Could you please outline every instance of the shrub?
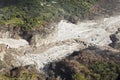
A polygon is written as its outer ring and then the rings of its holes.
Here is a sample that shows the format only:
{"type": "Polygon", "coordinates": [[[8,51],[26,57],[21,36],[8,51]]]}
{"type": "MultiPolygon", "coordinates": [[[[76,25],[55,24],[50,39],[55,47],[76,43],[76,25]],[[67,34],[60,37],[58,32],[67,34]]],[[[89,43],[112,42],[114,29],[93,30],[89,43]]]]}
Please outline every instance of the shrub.
{"type": "Polygon", "coordinates": [[[86,80],[84,75],[82,74],[76,74],[72,75],[73,80],[86,80]]]}
{"type": "Polygon", "coordinates": [[[72,15],[73,16],[78,16],[78,17],[82,15],[88,11],[89,11],[92,5],[93,4],[98,0],[28,0],[30,1],[26,0],[1,0],[0,3],[0,5],[2,5],[0,8],[0,24],[10,24],[16,26],[23,27],[25,29],[32,29],[34,27],[43,25],[45,23],[50,21],[51,20],[60,18],[62,16],[68,16],[68,17],[72,15]],[[37,19],[38,18],[40,19],[37,19]]]}

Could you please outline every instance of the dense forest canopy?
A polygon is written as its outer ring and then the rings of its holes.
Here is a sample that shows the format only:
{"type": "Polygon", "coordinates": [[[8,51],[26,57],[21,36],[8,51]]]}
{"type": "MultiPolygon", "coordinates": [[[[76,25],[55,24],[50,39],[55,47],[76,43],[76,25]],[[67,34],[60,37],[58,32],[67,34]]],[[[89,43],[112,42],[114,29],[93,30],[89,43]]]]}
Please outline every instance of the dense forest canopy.
{"type": "Polygon", "coordinates": [[[76,16],[79,17],[85,13],[90,11],[91,8],[93,4],[99,0],[0,0],[0,24],[3,25],[7,25],[9,24],[17,27],[19,27],[17,26],[22,27],[27,30],[30,29],[34,28],[35,27],[41,27],[39,26],[43,25],[48,22],[62,17],[72,17],[76,16]]]}

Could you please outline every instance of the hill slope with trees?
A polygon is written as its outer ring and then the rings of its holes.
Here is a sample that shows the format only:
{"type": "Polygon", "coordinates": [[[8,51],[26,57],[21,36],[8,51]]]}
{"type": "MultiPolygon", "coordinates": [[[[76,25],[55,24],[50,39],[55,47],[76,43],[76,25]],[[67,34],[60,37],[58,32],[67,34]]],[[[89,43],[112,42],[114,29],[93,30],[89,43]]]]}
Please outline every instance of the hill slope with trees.
{"type": "Polygon", "coordinates": [[[65,19],[72,18],[70,19],[78,17],[77,18],[81,17],[86,13],[88,13],[92,11],[93,4],[94,4],[99,0],[28,0],[0,0],[0,24],[3,25],[10,25],[18,27],[22,27],[22,28],[27,30],[36,27],[40,27],[51,21],[59,20],[61,18],[67,18],[65,19]]]}

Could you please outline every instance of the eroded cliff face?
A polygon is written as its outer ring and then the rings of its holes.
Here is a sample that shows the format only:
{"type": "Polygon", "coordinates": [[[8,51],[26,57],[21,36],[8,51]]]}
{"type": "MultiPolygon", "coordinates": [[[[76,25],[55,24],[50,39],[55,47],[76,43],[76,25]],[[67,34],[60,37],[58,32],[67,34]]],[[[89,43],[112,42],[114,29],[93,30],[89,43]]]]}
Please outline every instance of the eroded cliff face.
{"type": "Polygon", "coordinates": [[[1,61],[6,63],[10,66],[12,67],[30,65],[36,65],[37,70],[39,71],[45,68],[43,67],[51,62],[57,61],[71,54],[75,51],[78,51],[86,48],[90,46],[95,46],[100,48],[104,50],[105,49],[106,49],[119,52],[119,49],[114,49],[109,46],[109,44],[114,43],[112,44],[116,45],[116,43],[119,48],[119,40],[120,16],[113,16],[115,17],[105,18],[101,20],[93,21],[95,20],[89,21],[80,22],[77,24],[73,24],[64,20],[61,21],[57,24],[59,25],[53,24],[51,27],[51,29],[47,28],[46,28],[46,32],[48,32],[47,30],[50,30],[49,33],[40,34],[39,32],[33,33],[29,41],[29,42],[22,37],[18,34],[16,35],[20,38],[13,38],[12,35],[16,36],[14,35],[16,34],[9,30],[2,32],[2,29],[1,32],[0,44],[4,45],[5,46],[1,46],[1,58],[0,56],[1,61]],[[114,41],[111,37],[112,33],[113,34],[115,35],[116,41],[114,41]],[[6,58],[5,55],[8,56],[8,54],[10,58],[6,58]],[[12,62],[4,62],[6,61],[14,61],[12,62]]]}
{"type": "Polygon", "coordinates": [[[52,63],[50,65],[48,69],[48,72],[47,72],[49,76],[48,75],[48,80],[59,80],[63,79],[70,80],[98,80],[96,79],[101,80],[119,80],[120,78],[120,60],[119,62],[120,58],[120,52],[115,52],[108,50],[102,50],[98,48],[94,47],[89,47],[80,51],[73,52],[73,54],[60,61],[52,63]],[[112,76],[112,77],[109,76],[113,75],[112,76]]]}
{"type": "MultiPolygon", "coordinates": [[[[102,0],[100,0],[100,4],[96,6],[96,9],[100,9],[101,11],[95,14],[97,15],[98,14],[102,15],[101,19],[95,18],[97,19],[92,18],[92,20],[86,20],[76,21],[79,23],[75,24],[71,23],[66,20],[61,20],[61,21],[57,23],[53,22],[48,25],[44,28],[38,29],[36,29],[32,31],[22,31],[22,29],[14,27],[9,25],[1,27],[0,28],[0,73],[4,74],[8,73],[10,75],[14,77],[16,76],[23,70],[24,71],[25,69],[29,71],[29,67],[23,67],[29,65],[31,69],[30,65],[34,65],[35,73],[39,72],[48,71],[48,67],[51,68],[51,66],[49,67],[48,65],[53,62],[59,61],[74,53],[75,51],[79,51],[77,52],[80,53],[80,51],[85,50],[89,53],[89,52],[92,53],[93,51],[93,54],[82,54],[86,56],[82,56],[78,58],[82,58],[83,62],[85,59],[85,62],[89,62],[88,59],[91,60],[95,61],[99,59],[102,61],[107,61],[107,60],[103,58],[107,58],[112,60],[114,58],[115,61],[119,62],[120,46],[120,15],[118,15],[110,17],[110,16],[115,14],[111,11],[110,6],[112,9],[114,5],[116,9],[113,9],[114,13],[115,11],[119,13],[119,1],[115,0],[116,1],[111,0],[107,0],[102,2],[102,0]],[[108,56],[112,54],[112,56],[117,56],[119,57],[114,57],[112,58],[108,56]],[[91,46],[94,47],[92,51],[87,48],[91,48],[91,46]],[[96,57],[97,53],[104,53],[97,56],[96,57]],[[103,5],[107,3],[109,3],[109,5],[103,5]],[[21,70],[21,67],[18,66],[23,66],[21,70]],[[105,56],[103,55],[107,55],[107,57],[105,56]],[[117,3],[117,5],[114,4],[117,3]],[[16,72],[19,71],[19,73],[16,72]],[[114,2],[113,4],[111,3],[114,2]],[[107,17],[106,15],[107,12],[107,17]]],[[[62,76],[61,73],[56,73],[57,69],[56,68],[60,69],[58,65],[59,65],[59,62],[54,64],[57,66],[52,70],[55,75],[52,76],[56,78],[59,78],[55,76],[61,76],[63,79],[66,76],[62,76]]],[[[72,71],[70,65],[71,67],[71,60],[68,60],[62,63],[65,67],[69,67],[70,71],[72,71]],[[69,66],[65,65],[68,62],[69,66]]],[[[75,59],[76,64],[74,65],[79,65],[79,64],[75,59]]],[[[68,80],[73,79],[72,76],[71,79],[67,78],[68,80]]],[[[91,17],[95,16],[95,15],[94,13],[91,17]]],[[[48,76],[51,75],[51,71],[48,76]]],[[[65,70],[65,74],[68,75],[66,72],[65,70]]],[[[70,73],[74,73],[74,70],[73,72],[70,73]]],[[[50,79],[53,80],[52,78],[50,79]]]]}
{"type": "MultiPolygon", "coordinates": [[[[119,70],[120,64],[120,14],[119,16],[120,10],[120,1],[118,0],[100,0],[96,6],[94,6],[95,14],[94,11],[90,14],[85,14],[83,19],[86,18],[91,20],[84,20],[78,21],[79,19],[78,18],[74,19],[69,18],[67,22],[67,20],[62,20],[59,22],[52,22],[44,27],[45,28],[41,27],[41,29],[37,29],[30,31],[25,31],[19,28],[8,25],[7,25],[0,27],[0,73],[11,76],[12,77],[20,77],[20,73],[25,71],[30,74],[29,78],[30,77],[32,72],[36,74],[44,72],[45,73],[43,76],[41,75],[36,75],[39,76],[44,78],[42,79],[51,80],[58,80],[66,78],[68,80],[80,80],[77,78],[84,79],[86,77],[92,80],[101,80],[99,79],[106,80],[110,80],[110,79],[104,76],[103,69],[107,69],[105,71],[109,78],[111,74],[115,76],[111,78],[117,80],[119,80],[120,78],[120,68],[119,70]],[[95,68],[100,68],[99,71],[95,68]],[[105,65],[101,68],[101,65],[105,65]],[[114,68],[112,68],[108,66],[112,66],[114,68]],[[92,73],[90,70],[88,69],[92,69],[92,73]],[[82,73],[82,78],[80,78],[80,77],[82,73]],[[48,75],[46,76],[46,71],[48,75]],[[99,72],[100,74],[96,73],[99,72]],[[115,15],[117,16],[112,16],[115,15]],[[75,23],[77,24],[72,24],[75,23]]],[[[38,77],[35,77],[35,80],[39,80],[38,77]]]]}

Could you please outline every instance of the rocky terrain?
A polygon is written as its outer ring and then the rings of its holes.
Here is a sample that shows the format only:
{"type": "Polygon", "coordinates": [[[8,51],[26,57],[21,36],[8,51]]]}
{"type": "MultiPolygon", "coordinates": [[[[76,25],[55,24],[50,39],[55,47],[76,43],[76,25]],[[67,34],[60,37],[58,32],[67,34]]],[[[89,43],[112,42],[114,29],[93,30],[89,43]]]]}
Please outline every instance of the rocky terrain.
{"type": "MultiPolygon", "coordinates": [[[[15,67],[31,65],[35,65],[35,67],[41,74],[41,71],[46,71],[48,68],[48,64],[50,64],[52,62],[58,61],[72,54],[73,56],[75,51],[78,51],[78,54],[75,55],[79,55],[79,51],[87,51],[88,49],[88,53],[86,52],[88,54],[83,54],[86,56],[79,56],[83,58],[85,57],[85,60],[88,60],[87,62],[90,64],[88,57],[91,61],[93,58],[93,61],[97,60],[99,63],[99,56],[100,58],[100,62],[104,61],[105,58],[105,62],[110,62],[110,63],[115,60],[115,62],[119,67],[119,61],[120,57],[119,52],[120,54],[119,47],[119,39],[120,39],[119,35],[120,31],[119,32],[120,17],[118,16],[114,16],[116,17],[104,18],[103,20],[95,21],[94,20],[90,21],[81,22],[77,24],[73,24],[63,20],[56,25],[56,27],[55,31],[50,34],[46,37],[41,38],[38,34],[34,35],[31,39],[32,43],[31,46],[26,40],[22,39],[21,40],[19,35],[16,35],[19,36],[19,39],[15,38],[12,38],[11,35],[12,35],[16,36],[12,33],[10,34],[8,34],[9,32],[2,33],[1,36],[1,53],[0,57],[1,63],[1,72],[7,72],[7,70],[14,69],[15,67]],[[90,49],[90,52],[88,48],[92,46],[96,48],[94,49],[93,47],[92,52],[90,49]],[[112,59],[108,56],[112,55],[112,59]],[[97,59],[97,54],[99,54],[98,57],[97,59]],[[89,53],[89,52],[91,53],[91,57],[89,53]],[[101,54],[98,53],[103,53],[101,54]]],[[[68,80],[73,80],[72,78],[62,77],[62,75],[59,75],[63,78],[61,79],[65,78],[68,80]]],[[[60,76],[56,74],[58,73],[53,73],[57,76],[60,76]]],[[[70,60],[72,59],[68,60],[67,61],[68,64],[70,60]]],[[[67,63],[63,61],[63,65],[65,63],[67,63]]],[[[116,74],[119,74],[115,76],[117,76],[120,74],[118,73],[116,74]]],[[[59,62],[55,64],[59,64],[59,62]]],[[[58,69],[60,68],[56,68],[54,69],[58,69]]],[[[74,72],[71,73],[71,74],[72,75],[74,72]]],[[[55,77],[54,74],[53,77],[55,77]]],[[[77,65],[79,64],[74,64],[77,65]]]]}
{"type": "Polygon", "coordinates": [[[73,22],[75,19],[72,21],[68,19],[66,20],[64,19],[58,22],[52,22],[48,25],[43,28],[37,30],[37,29],[29,31],[22,30],[20,27],[16,27],[9,25],[5,25],[0,27],[0,71],[0,80],[15,80],[13,79],[22,80],[65,80],[116,80],[120,80],[120,24],[119,5],[119,0],[100,0],[100,2],[96,3],[96,7],[98,13],[85,14],[87,16],[81,19],[84,19],[82,20],[78,20],[74,22],[73,22]],[[109,3],[106,6],[105,3],[109,3]]]}
{"type": "Polygon", "coordinates": [[[119,80],[120,78],[120,67],[119,63],[120,65],[119,59],[120,61],[120,53],[115,52],[107,50],[102,50],[98,48],[92,47],[88,47],[90,48],[82,49],[84,50],[74,52],[74,53],[65,59],[62,60],[51,64],[49,67],[48,71],[49,75],[48,80],[64,80],[62,79],[69,80],[119,80]]]}

